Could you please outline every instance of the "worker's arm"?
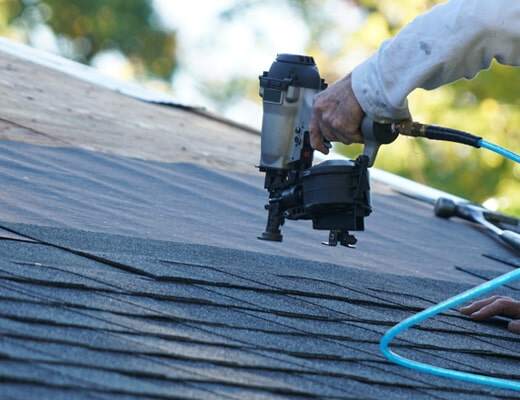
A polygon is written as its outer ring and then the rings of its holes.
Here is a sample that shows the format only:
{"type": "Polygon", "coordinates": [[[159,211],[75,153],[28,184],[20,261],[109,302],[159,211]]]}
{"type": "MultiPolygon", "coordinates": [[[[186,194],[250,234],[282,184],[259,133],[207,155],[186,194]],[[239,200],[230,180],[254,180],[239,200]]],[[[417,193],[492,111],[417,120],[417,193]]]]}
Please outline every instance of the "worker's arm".
{"type": "Polygon", "coordinates": [[[436,7],[429,12],[417,18],[392,39],[384,43],[376,54],[360,65],[353,72],[353,91],[367,115],[378,121],[406,119],[410,117],[406,98],[415,88],[433,89],[461,78],[472,78],[480,71],[489,67],[493,59],[504,64],[520,66],[520,2],[508,0],[452,0],[436,7]]]}
{"type": "Polygon", "coordinates": [[[322,137],[347,143],[359,140],[359,127],[364,114],[359,109],[378,122],[407,119],[410,115],[406,98],[416,88],[432,89],[461,78],[472,78],[481,70],[489,67],[493,59],[508,65],[520,66],[520,1],[502,0],[452,0],[434,8],[429,12],[417,18],[403,29],[392,39],[384,43],[376,54],[354,69],[352,75],[337,82],[316,97],[311,135],[312,143],[315,148],[323,150],[322,137]]]}
{"type": "Polygon", "coordinates": [[[465,307],[460,308],[460,312],[471,317],[473,320],[481,321],[496,316],[502,316],[512,318],[514,319],[509,323],[508,328],[511,332],[520,333],[520,302],[508,297],[500,296],[495,296],[474,302],[465,307]]]}

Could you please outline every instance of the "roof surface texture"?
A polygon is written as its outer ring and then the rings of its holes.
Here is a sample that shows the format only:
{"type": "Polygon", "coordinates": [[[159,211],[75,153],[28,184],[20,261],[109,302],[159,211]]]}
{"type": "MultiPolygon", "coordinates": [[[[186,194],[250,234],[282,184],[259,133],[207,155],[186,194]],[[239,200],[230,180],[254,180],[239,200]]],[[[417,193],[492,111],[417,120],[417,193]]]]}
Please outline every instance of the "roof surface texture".
{"type": "MultiPolygon", "coordinates": [[[[376,345],[384,331],[409,315],[483,281],[520,266],[520,260],[492,238],[462,222],[435,219],[430,206],[396,193],[384,184],[374,184],[374,211],[356,249],[322,247],[326,233],[313,231],[308,223],[286,223],[282,245],[256,240],[265,223],[263,179],[252,168],[258,156],[258,136],[187,111],[143,103],[16,57],[3,54],[0,61],[0,137],[0,373],[0,397],[8,399],[384,399],[433,399],[520,398],[514,393],[422,375],[384,361],[376,345]]],[[[407,357],[449,368],[520,380],[520,341],[506,330],[506,320],[476,323],[452,310],[399,337],[394,348],[407,357]]],[[[518,297],[520,285],[503,288],[501,293],[518,297]]]]}

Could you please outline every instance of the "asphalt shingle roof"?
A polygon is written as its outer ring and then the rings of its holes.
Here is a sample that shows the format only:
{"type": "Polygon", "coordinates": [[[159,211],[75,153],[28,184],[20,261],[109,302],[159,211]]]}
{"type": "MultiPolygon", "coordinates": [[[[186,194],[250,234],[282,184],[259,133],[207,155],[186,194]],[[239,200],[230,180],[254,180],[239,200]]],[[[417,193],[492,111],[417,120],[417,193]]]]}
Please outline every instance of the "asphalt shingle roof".
{"type": "MultiPolygon", "coordinates": [[[[350,268],[292,258],[272,257],[258,253],[218,248],[221,258],[208,260],[212,247],[141,239],[65,229],[1,223],[2,228],[35,241],[3,238],[0,242],[0,375],[4,392],[10,399],[37,395],[42,398],[84,398],[302,398],[377,399],[384,398],[451,398],[455,392],[459,398],[514,398],[510,393],[424,376],[387,363],[378,353],[377,342],[386,329],[411,313],[464,289],[466,285],[387,274],[377,274],[350,268]]],[[[443,366],[519,380],[520,342],[497,323],[477,324],[453,311],[407,333],[395,346],[402,354],[443,366]]],[[[499,264],[504,271],[511,267],[499,264]]]]}
{"type": "Polygon", "coordinates": [[[382,272],[396,273],[408,276],[421,276],[476,284],[479,279],[457,270],[455,266],[471,266],[498,272],[497,264],[481,254],[509,257],[511,253],[496,240],[462,221],[435,219],[431,206],[395,193],[385,185],[373,183],[373,214],[366,220],[366,232],[355,233],[359,240],[358,249],[328,248],[320,243],[327,238],[327,231],[313,231],[309,221],[288,221],[284,227],[284,242],[280,244],[256,240],[266,224],[265,202],[267,198],[261,175],[251,166],[250,174],[234,173],[191,163],[166,163],[133,159],[72,148],[43,147],[16,142],[0,141],[0,180],[3,190],[0,200],[0,219],[31,224],[56,226],[146,238],[217,246],[206,256],[209,261],[222,257],[220,248],[231,248],[271,254],[274,262],[277,256],[295,257],[382,272]]]}
{"type": "MultiPolygon", "coordinates": [[[[398,258],[383,244],[395,233],[364,234],[359,249],[329,248],[317,244],[323,233],[297,224],[288,224],[284,245],[265,244],[254,237],[265,221],[261,204],[265,201],[258,177],[206,169],[193,164],[165,164],[108,156],[75,149],[49,148],[3,141],[0,145],[0,178],[6,191],[0,206],[10,221],[0,222],[0,378],[4,398],[182,399],[274,399],[281,398],[382,399],[514,398],[514,393],[425,376],[386,362],[377,350],[380,336],[392,325],[419,310],[468,288],[464,281],[475,283],[510,270],[520,261],[487,237],[461,223],[436,220],[421,203],[377,189],[374,202],[381,215],[369,218],[368,224],[392,227],[398,217],[400,233],[414,228],[432,237],[448,223],[454,229],[422,252],[420,262],[407,251],[398,258]],[[474,238],[482,252],[459,246],[456,261],[447,263],[448,255],[435,252],[463,232],[459,245],[474,238]],[[427,269],[422,275],[443,278],[452,274],[452,281],[414,277],[410,266],[427,269]],[[359,259],[371,252],[370,262],[380,262],[369,269],[359,259]]],[[[396,342],[395,348],[404,355],[441,366],[519,380],[520,343],[517,336],[508,332],[502,320],[478,324],[453,311],[413,329],[396,342]]],[[[519,285],[501,290],[503,294],[518,295],[519,285]]],[[[411,251],[420,239],[404,247],[411,251]]]]}

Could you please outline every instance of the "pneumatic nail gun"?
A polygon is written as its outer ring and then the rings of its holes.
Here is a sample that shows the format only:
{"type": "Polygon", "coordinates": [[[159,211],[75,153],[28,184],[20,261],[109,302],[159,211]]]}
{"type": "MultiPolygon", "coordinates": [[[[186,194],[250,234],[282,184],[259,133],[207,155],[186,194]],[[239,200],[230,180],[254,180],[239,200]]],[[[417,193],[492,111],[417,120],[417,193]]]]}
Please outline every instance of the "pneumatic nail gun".
{"type": "Polygon", "coordinates": [[[364,231],[364,219],[371,214],[369,175],[368,168],[372,166],[380,144],[392,143],[399,135],[387,124],[377,124],[367,118],[363,121],[364,153],[355,160],[328,160],[313,166],[313,149],[310,144],[309,124],[315,95],[327,87],[318,70],[313,58],[308,56],[285,54],[279,54],[269,70],[260,75],[260,95],[263,100],[263,118],[262,122],[260,171],[265,173],[265,187],[269,193],[269,200],[265,207],[268,212],[267,227],[258,239],[282,242],[281,228],[286,220],[312,220],[313,229],[330,231],[327,245],[335,247],[338,243],[351,248],[358,241],[349,231],[364,231]]]}

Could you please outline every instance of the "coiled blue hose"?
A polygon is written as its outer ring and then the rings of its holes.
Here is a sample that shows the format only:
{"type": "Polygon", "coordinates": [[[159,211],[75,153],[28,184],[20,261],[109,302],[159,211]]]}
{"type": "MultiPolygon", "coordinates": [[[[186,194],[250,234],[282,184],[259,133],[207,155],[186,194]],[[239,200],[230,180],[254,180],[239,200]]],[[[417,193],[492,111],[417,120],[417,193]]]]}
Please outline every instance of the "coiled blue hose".
{"type": "MultiPolygon", "coordinates": [[[[407,359],[395,353],[389,349],[390,342],[401,333],[414,326],[447,310],[471,301],[515,280],[520,279],[520,269],[517,269],[482,284],[431,307],[406,319],[393,327],[384,334],[380,341],[380,349],[384,356],[390,361],[402,366],[418,371],[446,378],[453,379],[505,389],[520,391],[520,381],[516,381],[491,377],[483,375],[476,374],[447,369],[407,359]]],[[[481,139],[480,146],[503,156],[520,164],[520,156],[506,149],[494,144],[481,139]]]]}

